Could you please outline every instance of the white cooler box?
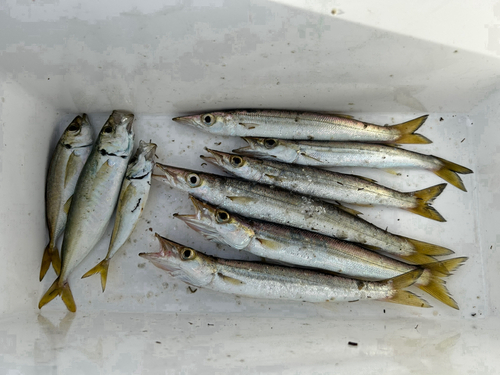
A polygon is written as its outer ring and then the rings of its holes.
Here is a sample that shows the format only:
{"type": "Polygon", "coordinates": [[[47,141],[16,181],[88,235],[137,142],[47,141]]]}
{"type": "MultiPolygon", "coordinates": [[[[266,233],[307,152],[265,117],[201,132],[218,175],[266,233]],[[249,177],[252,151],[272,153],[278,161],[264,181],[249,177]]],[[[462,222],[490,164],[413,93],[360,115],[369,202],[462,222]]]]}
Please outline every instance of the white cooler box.
{"type": "MultiPolygon", "coordinates": [[[[500,228],[500,7],[497,1],[381,1],[207,0],[129,1],[25,0],[0,3],[0,260],[0,374],[146,374],[273,373],[296,374],[495,374],[499,372],[500,228]],[[362,208],[365,219],[392,232],[449,247],[469,260],[448,281],[448,288],[461,308],[458,312],[425,295],[434,308],[422,309],[374,301],[324,305],[250,299],[199,289],[195,292],[137,255],[159,249],[154,232],[205,252],[227,258],[256,259],[247,254],[208,242],[171,215],[194,212],[187,195],[154,181],[144,214],[131,237],[111,262],[106,292],[102,293],[98,275],[81,281],[80,276],[105,256],[112,228],[70,278],[78,312],[69,314],[59,297],[39,311],[38,301],[56,277],[51,267],[43,282],[38,281],[40,262],[48,238],[44,201],[45,178],[52,150],[64,128],[76,114],[87,112],[97,132],[114,108],[135,112],[136,145],[140,139],[158,143],[158,161],[172,165],[219,173],[215,167],[201,165],[205,146],[226,151],[245,143],[239,139],[214,136],[171,121],[173,116],[230,108],[262,108],[330,111],[349,114],[369,123],[395,124],[427,113],[431,115],[419,132],[435,142],[427,145],[407,145],[408,149],[437,155],[473,169],[475,174],[461,176],[469,192],[465,193],[449,185],[433,205],[448,221],[442,224],[399,210],[384,208],[362,208]]],[[[366,175],[383,184],[404,191],[417,190],[443,181],[427,171],[401,171],[400,177],[376,170],[345,168],[346,172],[366,175]]]]}

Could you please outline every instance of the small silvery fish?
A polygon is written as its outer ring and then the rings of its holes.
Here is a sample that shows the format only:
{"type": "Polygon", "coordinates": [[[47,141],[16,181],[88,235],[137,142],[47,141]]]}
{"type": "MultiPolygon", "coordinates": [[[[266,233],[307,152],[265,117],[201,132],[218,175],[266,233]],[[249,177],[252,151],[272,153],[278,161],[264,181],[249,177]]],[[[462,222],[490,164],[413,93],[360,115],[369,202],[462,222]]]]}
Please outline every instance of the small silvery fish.
{"type": "Polygon", "coordinates": [[[237,179],[183,169],[157,163],[156,165],[163,171],[163,175],[153,175],[153,177],[209,203],[243,216],[287,225],[362,244],[371,248],[391,254],[407,261],[419,264],[435,261],[431,256],[452,254],[451,250],[438,246],[389,233],[362,219],[346,212],[334,205],[323,201],[296,194],[286,190],[237,179]]]}
{"type": "Polygon", "coordinates": [[[245,261],[227,260],[206,255],[157,235],[161,245],[161,250],[156,253],[141,253],[140,256],[149,260],[157,267],[166,271],[171,275],[193,286],[210,289],[219,292],[255,298],[287,300],[316,303],[327,302],[345,302],[369,299],[385,301],[419,307],[431,307],[428,303],[416,295],[402,289],[412,285],[422,275],[422,270],[415,270],[400,276],[384,281],[362,281],[334,276],[315,271],[245,261]]]}
{"type": "Polygon", "coordinates": [[[297,165],[236,155],[213,150],[206,148],[212,155],[211,157],[200,156],[205,160],[238,177],[264,184],[277,186],[298,193],[326,200],[369,206],[376,205],[381,205],[400,208],[425,217],[442,222],[446,221],[430,204],[447,187],[445,183],[414,192],[403,193],[377,184],[372,180],[363,177],[339,173],[317,168],[297,165]]]}
{"type": "Polygon", "coordinates": [[[110,260],[114,255],[123,245],[133,231],[147,202],[151,183],[151,177],[154,164],[155,153],[157,145],[153,143],[147,143],[140,140],[140,144],[135,154],[130,160],[125,177],[123,181],[118,202],[115,222],[111,240],[106,257],[97,265],[82,276],[82,279],[97,273],[101,274],[101,282],[103,293],[105,289],[109,264],[110,260]]]}
{"type": "Polygon", "coordinates": [[[132,125],[134,116],[130,113],[119,111],[114,111],[103,127],[78,180],[68,216],[61,253],[62,268],[59,276],[41,299],[39,303],[39,309],[60,294],[67,308],[73,312],[77,310],[69,285],[68,279],[72,271],[91,251],[103,235],[114,210],[130,156],[132,152],[134,135],[132,125]]]}
{"type": "Polygon", "coordinates": [[[362,167],[386,169],[391,170],[395,168],[417,168],[431,171],[446,181],[466,192],[464,184],[457,173],[464,174],[474,173],[467,168],[435,156],[422,154],[387,145],[372,144],[352,142],[324,142],[294,141],[266,138],[243,138],[249,145],[232,151],[239,154],[296,164],[323,167],[362,167]]]}
{"type": "Polygon", "coordinates": [[[60,274],[61,263],[56,243],[58,239],[63,232],[66,225],[67,215],[78,178],[85,163],[91,151],[93,143],[93,131],[87,115],[83,114],[82,116],[77,116],[66,129],[59,140],[57,145],[53,153],[49,167],[46,184],[46,216],[47,226],[49,230],[49,242],[45,249],[42,260],[40,272],[40,281],[43,279],[51,263],[57,275],[60,274]]]}
{"type": "Polygon", "coordinates": [[[390,126],[380,126],[353,119],[349,116],[296,111],[274,110],[237,110],[213,112],[174,118],[173,121],[192,126],[214,134],[226,136],[255,137],[266,137],[299,140],[338,141],[352,141],[384,143],[404,143],[421,144],[432,143],[426,137],[414,133],[426,120],[428,116],[426,115],[401,124],[390,126]]]}
{"type": "Polygon", "coordinates": [[[353,244],[315,233],[281,225],[248,219],[233,214],[198,200],[190,196],[196,211],[195,215],[173,215],[185,222],[189,227],[198,232],[211,241],[228,245],[239,250],[244,250],[263,258],[303,267],[320,269],[358,279],[373,281],[388,279],[421,268],[423,273],[414,285],[451,307],[458,309],[458,305],[451,297],[442,278],[449,275],[465,262],[467,258],[463,257],[417,266],[407,264],[360,247],[353,244]]]}

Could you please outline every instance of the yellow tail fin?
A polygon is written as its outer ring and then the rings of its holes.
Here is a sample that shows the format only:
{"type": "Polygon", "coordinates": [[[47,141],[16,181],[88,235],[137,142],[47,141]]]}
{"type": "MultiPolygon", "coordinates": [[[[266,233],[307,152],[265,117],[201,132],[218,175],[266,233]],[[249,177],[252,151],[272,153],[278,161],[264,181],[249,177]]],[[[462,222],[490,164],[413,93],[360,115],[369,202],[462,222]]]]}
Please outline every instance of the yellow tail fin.
{"type": "Polygon", "coordinates": [[[459,308],[455,300],[451,296],[445,285],[447,282],[441,279],[442,278],[450,275],[468,259],[467,257],[460,257],[439,262],[429,263],[431,264],[422,265],[424,271],[415,285],[438,300],[451,307],[458,310],[459,308]]]}
{"type": "Polygon", "coordinates": [[[419,134],[414,134],[415,131],[420,128],[427,119],[429,115],[425,115],[415,119],[396,125],[390,127],[396,129],[400,132],[400,137],[394,141],[395,143],[402,144],[428,144],[433,142],[425,137],[419,134]]]}
{"type": "Polygon", "coordinates": [[[397,255],[393,253],[387,253],[381,248],[377,246],[373,246],[371,245],[358,243],[358,245],[367,249],[377,252],[383,253],[384,255],[388,255],[392,257],[396,257],[406,262],[418,265],[432,263],[437,260],[433,257],[422,253],[416,252],[416,251],[409,255],[397,255]]]}
{"type": "Polygon", "coordinates": [[[467,191],[461,179],[456,173],[463,174],[469,174],[474,172],[470,169],[462,166],[446,160],[435,156],[432,156],[437,159],[441,162],[442,166],[439,169],[432,171],[437,175],[456,187],[464,191],[467,191]]]}
{"type": "Polygon", "coordinates": [[[413,245],[414,251],[420,254],[428,255],[433,256],[438,256],[449,255],[454,253],[453,251],[447,248],[440,246],[420,241],[405,237],[401,237],[413,245]]]}
{"type": "Polygon", "coordinates": [[[52,262],[55,273],[59,276],[61,268],[61,261],[59,255],[58,249],[53,242],[49,242],[49,243],[45,249],[42,260],[40,271],[40,275],[39,280],[42,281],[52,262]]]}
{"type": "Polygon", "coordinates": [[[431,307],[426,301],[413,293],[401,289],[407,287],[408,287],[414,284],[419,279],[423,272],[423,269],[415,269],[415,270],[408,272],[404,274],[385,281],[385,283],[390,284],[394,290],[391,297],[384,299],[384,301],[406,305],[420,307],[431,307]]]}
{"type": "Polygon", "coordinates": [[[109,259],[103,259],[103,260],[90,270],[81,277],[85,278],[95,274],[100,273],[101,277],[101,283],[103,293],[105,290],[107,280],[107,276],[109,265],[109,259]]]}
{"type": "Polygon", "coordinates": [[[76,305],[71,292],[68,282],[66,281],[61,284],[60,282],[60,278],[58,277],[51,286],[41,299],[38,306],[40,309],[59,295],[60,295],[68,310],[72,312],[76,312],[76,305]]]}
{"type": "Polygon", "coordinates": [[[430,219],[442,222],[447,222],[438,211],[430,205],[434,200],[435,198],[439,196],[447,185],[446,182],[442,184],[436,185],[428,188],[410,193],[408,193],[417,198],[417,206],[412,208],[406,208],[405,210],[422,216],[430,219]]]}

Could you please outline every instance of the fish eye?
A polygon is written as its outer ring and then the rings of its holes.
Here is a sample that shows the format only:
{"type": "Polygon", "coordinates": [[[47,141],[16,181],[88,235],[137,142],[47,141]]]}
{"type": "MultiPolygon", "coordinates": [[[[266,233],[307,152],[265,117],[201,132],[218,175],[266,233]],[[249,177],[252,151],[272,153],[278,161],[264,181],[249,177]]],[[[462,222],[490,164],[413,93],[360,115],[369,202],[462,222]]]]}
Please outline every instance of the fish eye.
{"type": "Polygon", "coordinates": [[[108,133],[112,133],[113,129],[114,128],[110,125],[108,125],[103,128],[103,132],[108,133]]]}
{"type": "Polygon", "coordinates": [[[181,259],[184,260],[191,260],[195,258],[195,254],[194,250],[193,250],[189,248],[185,248],[181,250],[181,259]]]}
{"type": "Polygon", "coordinates": [[[229,221],[230,217],[230,215],[226,212],[222,210],[218,210],[216,213],[216,218],[217,222],[221,223],[225,223],[229,221]]]}
{"type": "Polygon", "coordinates": [[[215,123],[215,117],[213,115],[209,114],[204,114],[206,115],[202,115],[201,118],[204,125],[211,126],[215,123]]]}
{"type": "Polygon", "coordinates": [[[237,168],[242,166],[243,164],[243,159],[239,156],[232,156],[230,160],[232,165],[237,168]]]}
{"type": "Polygon", "coordinates": [[[73,124],[75,123],[69,125],[68,130],[72,132],[76,132],[80,130],[80,126],[77,124],[73,124]]]}
{"type": "Polygon", "coordinates": [[[197,187],[201,185],[201,181],[200,177],[196,174],[194,173],[190,173],[187,178],[188,184],[192,187],[197,187]]]}
{"type": "Polygon", "coordinates": [[[274,148],[277,144],[277,141],[273,139],[266,139],[264,142],[264,146],[269,149],[270,149],[274,148]]]}

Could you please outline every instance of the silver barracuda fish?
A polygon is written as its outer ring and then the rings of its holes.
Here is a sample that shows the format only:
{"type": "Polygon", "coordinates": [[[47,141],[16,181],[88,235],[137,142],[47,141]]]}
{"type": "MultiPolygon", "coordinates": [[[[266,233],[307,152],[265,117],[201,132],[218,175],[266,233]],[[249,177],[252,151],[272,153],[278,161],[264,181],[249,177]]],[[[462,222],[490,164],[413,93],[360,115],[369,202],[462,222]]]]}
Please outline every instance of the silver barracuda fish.
{"type": "Polygon", "coordinates": [[[255,298],[288,300],[315,303],[335,301],[344,302],[368,299],[378,300],[420,307],[431,307],[428,303],[416,295],[402,289],[412,285],[420,277],[422,270],[414,270],[400,276],[384,281],[362,281],[334,276],[315,271],[245,261],[227,260],[206,255],[193,249],[171,241],[156,234],[162,249],[156,253],[141,253],[140,256],[151,261],[157,267],[166,271],[171,275],[193,286],[210,289],[219,292],[255,298]]]}
{"type": "Polygon", "coordinates": [[[82,278],[88,277],[100,272],[102,289],[104,293],[106,285],[109,263],[114,254],[122,247],[133,231],[142,213],[147,201],[151,184],[151,179],[157,145],[153,143],[147,143],[140,140],[140,144],[135,154],[130,160],[125,177],[123,181],[118,202],[115,222],[111,240],[106,257],[97,265],[82,276],[82,278]]]}
{"type": "Polygon", "coordinates": [[[163,173],[153,177],[200,199],[240,215],[247,217],[278,223],[312,231],[363,245],[398,257],[404,260],[419,264],[433,262],[432,256],[452,254],[451,250],[435,245],[392,234],[378,227],[327,202],[296,194],[286,190],[237,179],[183,169],[156,163],[163,173]]]}
{"type": "Polygon", "coordinates": [[[78,180],[69,212],[61,253],[62,266],[61,273],[39,302],[39,309],[60,294],[68,310],[76,312],[76,306],[70,288],[68,279],[72,271],[91,251],[103,235],[114,210],[133,147],[134,134],[132,126],[134,116],[130,113],[119,111],[114,111],[103,127],[78,180]]]}
{"type": "Polygon", "coordinates": [[[414,192],[400,192],[377,184],[372,180],[359,176],[344,174],[317,168],[259,159],[226,153],[205,148],[213,155],[209,157],[201,156],[205,161],[209,162],[238,177],[268,185],[274,185],[298,193],[326,200],[367,206],[380,205],[400,208],[419,215],[441,222],[447,221],[429,204],[447,187],[445,183],[414,192]]]}
{"type": "Polygon", "coordinates": [[[414,133],[427,119],[427,115],[417,118],[401,124],[390,126],[381,126],[356,120],[349,116],[343,115],[296,111],[248,109],[250,110],[240,110],[220,111],[174,118],[173,121],[192,126],[210,133],[224,136],[257,137],[267,137],[298,140],[338,141],[355,141],[385,143],[404,143],[421,144],[432,143],[426,137],[414,133]]]}
{"type": "Polygon", "coordinates": [[[257,157],[289,163],[321,167],[362,167],[386,169],[391,170],[395,168],[417,168],[431,171],[446,181],[466,192],[464,184],[458,174],[469,174],[474,172],[467,168],[435,156],[422,154],[387,145],[352,142],[325,142],[295,141],[267,138],[254,138],[244,137],[249,145],[232,151],[238,154],[257,157]]]}
{"type": "Polygon", "coordinates": [[[442,278],[450,275],[461,265],[466,261],[466,257],[450,259],[440,262],[435,262],[419,266],[410,265],[368,250],[353,244],[315,233],[291,227],[266,222],[247,219],[203,202],[191,196],[196,213],[192,215],[184,215],[174,214],[175,217],[185,222],[189,227],[198,232],[208,239],[215,242],[228,245],[239,250],[244,250],[263,258],[303,267],[320,269],[362,280],[374,281],[388,279],[418,269],[423,269],[422,274],[415,285],[449,306],[458,309],[458,305],[451,297],[442,278]]]}
{"type": "Polygon", "coordinates": [[[60,138],[52,156],[47,176],[46,187],[46,216],[47,226],[49,230],[49,242],[45,249],[42,259],[40,273],[40,281],[43,279],[51,263],[57,275],[60,274],[61,263],[56,243],[58,239],[63,232],[66,225],[67,215],[78,178],[87,159],[92,149],[93,143],[93,131],[87,115],[83,114],[82,116],[77,116],[68,126],[60,138]]]}

